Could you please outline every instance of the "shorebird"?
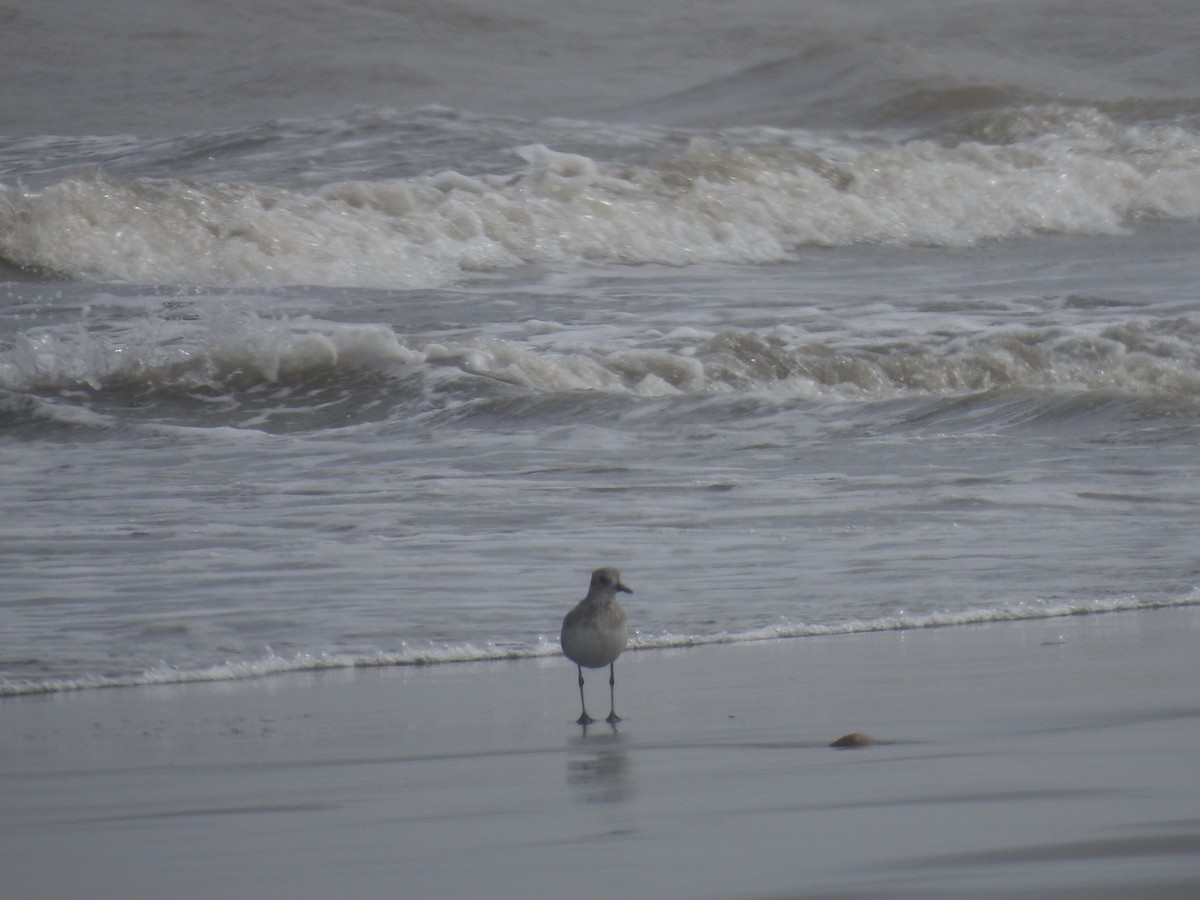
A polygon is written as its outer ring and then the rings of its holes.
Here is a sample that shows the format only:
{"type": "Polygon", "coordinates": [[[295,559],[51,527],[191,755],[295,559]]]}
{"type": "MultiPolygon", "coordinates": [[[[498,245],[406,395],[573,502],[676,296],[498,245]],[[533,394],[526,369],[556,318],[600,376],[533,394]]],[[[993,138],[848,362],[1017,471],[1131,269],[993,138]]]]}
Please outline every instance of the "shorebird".
{"type": "Polygon", "coordinates": [[[606,665],[610,667],[610,713],[605,721],[615,723],[621,720],[615,711],[615,660],[624,649],[627,641],[627,626],[625,613],[615,598],[616,592],[633,593],[622,583],[619,571],[612,567],[603,567],[593,571],[587,596],[564,617],[560,640],[564,655],[577,665],[581,705],[581,714],[576,723],[585,726],[594,720],[587,714],[584,698],[584,682],[582,667],[601,668],[606,665]]]}

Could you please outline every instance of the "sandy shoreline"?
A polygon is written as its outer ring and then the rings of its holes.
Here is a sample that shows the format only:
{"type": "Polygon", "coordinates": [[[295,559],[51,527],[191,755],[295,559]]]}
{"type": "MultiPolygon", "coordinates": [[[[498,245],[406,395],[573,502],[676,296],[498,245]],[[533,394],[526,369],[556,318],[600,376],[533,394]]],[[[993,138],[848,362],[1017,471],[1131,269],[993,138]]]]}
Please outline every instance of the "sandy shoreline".
{"type": "MultiPolygon", "coordinates": [[[[0,701],[0,809],[5,895],[12,898],[519,897],[1195,897],[1200,884],[1200,607],[893,633],[829,637],[626,654],[617,665],[619,728],[578,729],[575,670],[562,659],[291,675],[244,682],[90,691],[0,701]],[[833,750],[827,743],[853,730],[867,732],[881,743],[861,750],[833,750]]],[[[600,706],[608,686],[593,672],[587,694],[600,706]]]]}

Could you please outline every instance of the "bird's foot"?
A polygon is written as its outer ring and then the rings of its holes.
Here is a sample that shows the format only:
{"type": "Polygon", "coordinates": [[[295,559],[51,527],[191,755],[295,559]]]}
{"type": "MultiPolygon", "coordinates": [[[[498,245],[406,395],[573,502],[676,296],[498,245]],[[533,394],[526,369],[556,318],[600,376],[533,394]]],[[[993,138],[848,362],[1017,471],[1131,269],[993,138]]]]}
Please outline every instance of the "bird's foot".
{"type": "Polygon", "coordinates": [[[623,721],[621,717],[616,714],[613,710],[606,718],[606,722],[610,724],[614,724],[618,722],[623,721]]]}
{"type": "Polygon", "coordinates": [[[590,717],[586,712],[581,713],[581,716],[576,720],[576,724],[583,726],[590,724],[592,724],[595,720],[590,717]]]}

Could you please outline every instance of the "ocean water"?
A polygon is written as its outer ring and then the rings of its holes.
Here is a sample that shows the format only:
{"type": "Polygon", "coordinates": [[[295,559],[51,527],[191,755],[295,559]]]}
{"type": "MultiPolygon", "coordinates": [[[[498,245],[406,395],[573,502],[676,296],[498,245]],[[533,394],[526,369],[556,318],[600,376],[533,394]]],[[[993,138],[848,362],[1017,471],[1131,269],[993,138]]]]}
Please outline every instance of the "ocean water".
{"type": "Polygon", "coordinates": [[[121,0],[115,7],[66,2],[7,11],[0,42],[0,378],[0,695],[263,675],[286,670],[557,655],[558,625],[598,564],[617,564],[636,593],[625,600],[637,649],[1041,617],[1051,638],[1056,616],[1200,603],[1200,8],[1184,2],[740,2],[564,3],[264,2],[234,18],[195,3],[121,0]]]}

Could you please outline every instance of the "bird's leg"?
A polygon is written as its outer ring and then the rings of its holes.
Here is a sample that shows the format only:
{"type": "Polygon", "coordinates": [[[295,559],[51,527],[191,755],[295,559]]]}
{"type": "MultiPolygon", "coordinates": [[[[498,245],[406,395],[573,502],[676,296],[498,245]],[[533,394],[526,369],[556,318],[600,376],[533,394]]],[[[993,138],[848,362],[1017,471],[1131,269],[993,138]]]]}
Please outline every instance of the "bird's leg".
{"type": "Polygon", "coordinates": [[[611,724],[621,721],[621,717],[618,716],[615,711],[615,663],[610,663],[610,677],[609,681],[610,687],[610,712],[605,721],[611,724]]]}
{"type": "Polygon", "coordinates": [[[584,699],[584,680],[581,666],[577,666],[578,672],[578,680],[581,702],[581,714],[576,723],[582,726],[592,723],[594,720],[587,714],[584,699]]]}

